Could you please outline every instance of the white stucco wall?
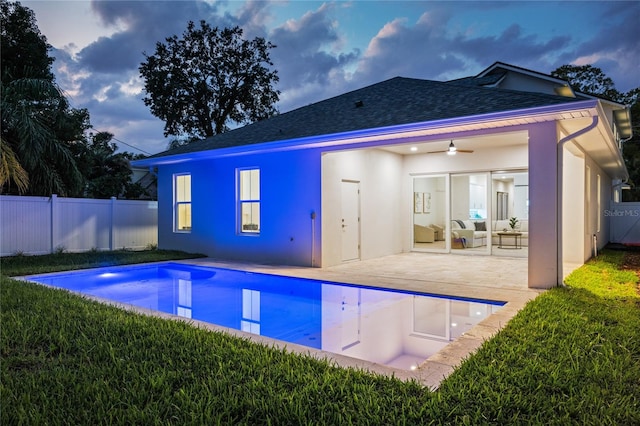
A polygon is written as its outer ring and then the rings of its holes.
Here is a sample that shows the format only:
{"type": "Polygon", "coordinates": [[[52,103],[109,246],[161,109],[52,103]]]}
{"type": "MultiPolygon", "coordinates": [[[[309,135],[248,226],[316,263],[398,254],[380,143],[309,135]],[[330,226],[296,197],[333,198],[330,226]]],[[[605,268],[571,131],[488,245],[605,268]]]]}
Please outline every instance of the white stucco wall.
{"type": "Polygon", "coordinates": [[[595,246],[600,251],[610,240],[610,217],[604,214],[610,204],[612,189],[612,180],[592,158],[572,142],[567,142],[563,148],[562,211],[562,234],[560,253],[562,261],[562,271],[564,276],[593,256],[595,246]]]}
{"type": "MultiPolygon", "coordinates": [[[[562,208],[562,254],[563,264],[581,264],[585,259],[585,212],[583,207],[585,200],[585,167],[584,154],[576,148],[570,142],[565,145],[563,152],[562,208]]],[[[567,265],[567,269],[572,268],[567,265]]]]}
{"type": "Polygon", "coordinates": [[[531,126],[529,132],[529,197],[530,201],[529,214],[529,227],[528,286],[534,288],[550,288],[557,285],[560,271],[560,264],[558,242],[558,238],[560,227],[558,214],[559,208],[558,204],[559,178],[558,149],[557,145],[558,131],[555,122],[547,122],[531,126]]]}
{"type": "Polygon", "coordinates": [[[586,162],[591,174],[590,180],[591,186],[589,190],[589,202],[587,209],[589,220],[586,224],[585,235],[585,260],[589,259],[593,254],[593,241],[592,237],[596,235],[596,242],[598,250],[604,247],[610,239],[610,228],[609,223],[610,217],[605,215],[605,210],[609,207],[612,197],[612,179],[598,165],[591,157],[587,155],[586,162]]]}

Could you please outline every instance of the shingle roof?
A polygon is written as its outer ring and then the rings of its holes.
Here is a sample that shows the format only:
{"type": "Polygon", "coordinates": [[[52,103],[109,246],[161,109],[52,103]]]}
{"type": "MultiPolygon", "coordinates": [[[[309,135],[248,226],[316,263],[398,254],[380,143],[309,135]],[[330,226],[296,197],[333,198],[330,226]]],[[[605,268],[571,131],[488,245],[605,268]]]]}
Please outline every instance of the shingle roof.
{"type": "Polygon", "coordinates": [[[237,146],[285,140],[404,124],[522,109],[572,102],[576,99],[552,95],[481,87],[463,83],[434,81],[396,77],[391,79],[312,104],[236,129],[151,156],[153,158],[237,146]]]}
{"type": "Polygon", "coordinates": [[[502,79],[506,73],[506,71],[500,71],[502,72],[497,72],[481,77],[467,77],[455,80],[448,81],[447,83],[450,84],[466,85],[475,86],[483,86],[492,85],[496,83],[502,79]]]}

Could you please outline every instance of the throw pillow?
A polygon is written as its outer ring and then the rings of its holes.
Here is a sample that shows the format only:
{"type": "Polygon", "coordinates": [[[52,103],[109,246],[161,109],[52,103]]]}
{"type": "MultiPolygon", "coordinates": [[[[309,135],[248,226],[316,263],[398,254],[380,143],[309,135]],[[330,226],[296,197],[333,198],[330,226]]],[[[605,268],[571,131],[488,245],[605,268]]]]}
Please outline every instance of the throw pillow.
{"type": "Polygon", "coordinates": [[[475,230],[478,231],[486,231],[486,222],[474,222],[475,230]]]}
{"type": "Polygon", "coordinates": [[[461,229],[466,229],[465,225],[462,220],[455,220],[453,221],[457,222],[461,229]]]}

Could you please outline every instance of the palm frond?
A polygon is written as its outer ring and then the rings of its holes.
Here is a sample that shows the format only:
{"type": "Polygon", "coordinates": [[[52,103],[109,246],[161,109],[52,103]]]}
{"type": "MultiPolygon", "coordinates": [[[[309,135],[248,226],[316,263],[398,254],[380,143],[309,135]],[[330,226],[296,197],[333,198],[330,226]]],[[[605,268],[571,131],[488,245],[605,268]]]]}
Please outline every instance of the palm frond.
{"type": "Polygon", "coordinates": [[[28,174],[24,168],[20,164],[17,157],[9,145],[2,139],[0,139],[0,187],[3,187],[13,181],[15,184],[19,193],[22,194],[26,192],[29,186],[29,181],[28,174]]]}

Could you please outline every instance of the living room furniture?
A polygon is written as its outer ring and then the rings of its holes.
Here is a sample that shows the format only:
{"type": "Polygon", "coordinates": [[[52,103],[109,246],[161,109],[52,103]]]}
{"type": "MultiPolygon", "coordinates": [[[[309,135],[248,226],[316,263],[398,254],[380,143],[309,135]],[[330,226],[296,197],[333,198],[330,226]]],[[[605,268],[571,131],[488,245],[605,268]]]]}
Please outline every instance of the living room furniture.
{"type": "Polygon", "coordinates": [[[451,249],[463,249],[467,247],[467,245],[466,238],[462,237],[461,237],[459,233],[455,231],[452,232],[451,245],[451,249]]]}
{"type": "MultiPolygon", "coordinates": [[[[512,231],[509,225],[509,220],[497,220],[492,222],[492,245],[500,245],[500,238],[498,233],[503,232],[507,232],[512,231]]],[[[528,246],[528,238],[529,232],[527,219],[519,219],[516,225],[515,229],[513,229],[514,232],[518,232],[522,234],[519,239],[521,247],[525,247],[528,246]]]]}
{"type": "Polygon", "coordinates": [[[522,233],[518,232],[498,232],[499,241],[498,248],[507,249],[522,249],[522,233]],[[506,237],[514,237],[514,245],[504,245],[502,240],[506,237]]]}
{"type": "Polygon", "coordinates": [[[482,221],[475,221],[466,219],[464,220],[451,220],[451,227],[452,237],[454,232],[458,234],[458,236],[465,239],[467,243],[466,247],[469,248],[480,247],[486,245],[487,240],[486,222],[482,221]]]}
{"type": "Polygon", "coordinates": [[[444,227],[438,225],[432,224],[428,226],[434,230],[434,235],[435,241],[443,241],[445,240],[444,233],[444,227]]]}
{"type": "Polygon", "coordinates": [[[414,224],[414,243],[433,243],[435,240],[435,232],[433,228],[425,226],[414,224]]]}

